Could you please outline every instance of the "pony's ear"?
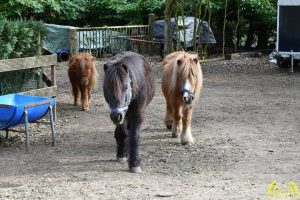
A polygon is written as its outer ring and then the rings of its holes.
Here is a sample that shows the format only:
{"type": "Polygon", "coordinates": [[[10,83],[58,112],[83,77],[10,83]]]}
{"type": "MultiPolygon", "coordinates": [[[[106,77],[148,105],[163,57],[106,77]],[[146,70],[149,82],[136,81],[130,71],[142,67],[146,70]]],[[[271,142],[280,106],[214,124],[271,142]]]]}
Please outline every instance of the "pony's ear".
{"type": "Polygon", "coordinates": [[[181,59],[179,59],[177,61],[177,65],[179,66],[183,64],[181,63],[183,63],[181,59]]]}
{"type": "Polygon", "coordinates": [[[196,65],[198,63],[198,59],[197,58],[193,58],[193,61],[196,65]]]}
{"type": "Polygon", "coordinates": [[[104,71],[106,71],[108,67],[107,64],[103,64],[105,65],[103,67],[104,71]]]}
{"type": "Polygon", "coordinates": [[[125,71],[126,72],[128,72],[128,66],[124,64],[121,65],[122,67],[125,71]]]}

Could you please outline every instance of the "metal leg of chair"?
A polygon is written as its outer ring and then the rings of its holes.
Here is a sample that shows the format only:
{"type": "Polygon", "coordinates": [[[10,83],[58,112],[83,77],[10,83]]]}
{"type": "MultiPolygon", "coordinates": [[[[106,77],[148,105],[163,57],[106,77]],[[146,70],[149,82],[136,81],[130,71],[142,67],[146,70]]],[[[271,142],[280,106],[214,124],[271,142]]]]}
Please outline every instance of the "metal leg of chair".
{"type": "Polygon", "coordinates": [[[25,134],[26,148],[27,153],[29,153],[29,138],[28,123],[28,115],[27,110],[24,111],[25,125],[25,134]]]}
{"type": "Polygon", "coordinates": [[[55,146],[56,145],[55,132],[54,127],[54,123],[53,110],[51,105],[49,105],[50,120],[51,127],[52,137],[52,146],[55,146]]]}
{"type": "Polygon", "coordinates": [[[4,130],[6,131],[6,137],[5,137],[7,141],[8,139],[9,130],[8,129],[4,130]]]}

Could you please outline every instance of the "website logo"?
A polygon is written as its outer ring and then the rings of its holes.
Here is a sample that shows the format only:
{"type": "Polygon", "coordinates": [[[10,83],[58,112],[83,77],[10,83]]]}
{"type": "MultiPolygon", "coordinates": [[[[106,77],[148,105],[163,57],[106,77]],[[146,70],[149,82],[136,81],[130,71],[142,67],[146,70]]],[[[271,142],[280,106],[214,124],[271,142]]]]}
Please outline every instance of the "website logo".
{"type": "Polygon", "coordinates": [[[300,199],[300,193],[298,188],[296,184],[293,180],[291,180],[285,190],[280,189],[279,185],[277,184],[275,180],[273,180],[269,186],[265,195],[268,198],[285,199],[300,199]]]}

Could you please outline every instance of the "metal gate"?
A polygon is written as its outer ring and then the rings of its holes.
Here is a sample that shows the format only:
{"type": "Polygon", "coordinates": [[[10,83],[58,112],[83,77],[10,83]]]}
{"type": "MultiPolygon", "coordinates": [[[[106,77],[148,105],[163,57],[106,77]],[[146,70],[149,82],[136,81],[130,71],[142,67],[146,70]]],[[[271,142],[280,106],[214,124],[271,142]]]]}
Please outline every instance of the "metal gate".
{"type": "Polygon", "coordinates": [[[134,26],[122,26],[100,27],[76,28],[71,29],[70,33],[71,48],[71,52],[78,51],[91,51],[93,55],[97,57],[101,57],[105,54],[116,54],[120,52],[129,50],[134,51],[140,53],[145,53],[148,49],[149,45],[142,42],[136,43],[133,45],[133,41],[145,40],[149,40],[149,25],[136,25],[134,26]]]}

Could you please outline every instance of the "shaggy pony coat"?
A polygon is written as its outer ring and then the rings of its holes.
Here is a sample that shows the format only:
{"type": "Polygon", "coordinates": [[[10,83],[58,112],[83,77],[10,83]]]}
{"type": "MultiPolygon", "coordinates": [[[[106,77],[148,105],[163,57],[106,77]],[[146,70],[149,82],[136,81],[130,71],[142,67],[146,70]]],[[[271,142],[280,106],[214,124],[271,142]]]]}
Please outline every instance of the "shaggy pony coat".
{"type": "Polygon", "coordinates": [[[166,101],[167,107],[166,113],[164,121],[168,129],[172,129],[172,136],[175,137],[181,136],[181,144],[190,144],[194,142],[191,132],[191,125],[192,111],[199,99],[202,87],[203,81],[202,72],[201,67],[196,54],[192,54],[185,52],[181,51],[177,51],[167,55],[163,61],[162,88],[163,93],[166,101]],[[186,104],[183,99],[182,89],[188,80],[189,84],[190,92],[193,96],[191,104],[186,104]]]}
{"type": "Polygon", "coordinates": [[[97,83],[98,75],[95,64],[95,58],[89,53],[82,53],[72,57],[69,62],[68,75],[71,83],[73,96],[74,96],[74,105],[79,105],[79,99],[81,99],[81,104],[83,112],[84,111],[88,111],[89,109],[89,104],[91,100],[91,91],[96,88],[97,83]]]}
{"type": "Polygon", "coordinates": [[[112,121],[116,124],[115,137],[117,144],[117,161],[124,162],[128,158],[129,168],[131,172],[141,172],[139,149],[139,137],[146,107],[151,101],[155,92],[155,82],[151,67],[144,57],[134,52],[124,52],[111,57],[104,66],[105,76],[104,74],[103,88],[104,96],[110,108],[111,116],[112,121]],[[123,116],[121,121],[113,116],[123,116]],[[125,101],[128,93],[131,93],[130,98],[125,101]],[[122,109],[125,105],[127,109],[122,109]]]}

